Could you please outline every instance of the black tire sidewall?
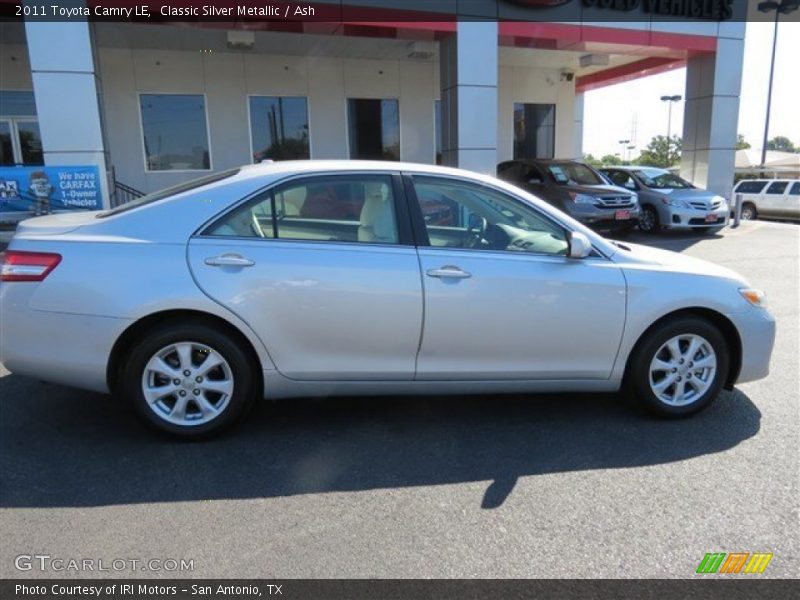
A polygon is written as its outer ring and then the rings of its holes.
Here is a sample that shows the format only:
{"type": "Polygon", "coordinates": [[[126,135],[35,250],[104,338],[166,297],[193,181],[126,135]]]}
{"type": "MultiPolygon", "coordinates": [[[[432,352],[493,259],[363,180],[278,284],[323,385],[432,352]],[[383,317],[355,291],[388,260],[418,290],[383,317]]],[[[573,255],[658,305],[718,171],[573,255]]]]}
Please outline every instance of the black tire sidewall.
{"type": "Polygon", "coordinates": [[[218,432],[230,426],[246,413],[256,396],[258,382],[251,359],[226,332],[205,323],[184,322],[161,326],[155,331],[142,337],[130,350],[120,379],[122,395],[132,404],[137,413],[151,425],[163,432],[186,439],[202,438],[218,432]],[[231,369],[234,381],[234,392],[223,413],[208,423],[194,426],[182,426],[170,423],[158,417],[148,405],[141,388],[141,381],[146,364],[158,351],[172,343],[191,341],[206,345],[218,352],[225,358],[231,369]]]}
{"type": "Polygon", "coordinates": [[[743,207],[743,213],[745,208],[749,208],[752,214],[749,218],[742,217],[743,220],[756,220],[758,217],[758,213],[756,207],[751,203],[744,203],[742,209],[743,207]]]}
{"type": "Polygon", "coordinates": [[[629,369],[629,389],[636,400],[651,412],[663,417],[685,417],[701,411],[714,401],[719,394],[728,376],[730,357],[727,343],[724,336],[716,326],[705,319],[694,317],[681,317],[665,322],[649,332],[636,349],[629,369]],[[671,406],[659,400],[650,388],[649,381],[649,369],[652,359],[660,347],[671,338],[684,334],[695,334],[701,336],[711,344],[717,357],[717,369],[713,383],[699,399],[692,403],[684,406],[671,406]]]}

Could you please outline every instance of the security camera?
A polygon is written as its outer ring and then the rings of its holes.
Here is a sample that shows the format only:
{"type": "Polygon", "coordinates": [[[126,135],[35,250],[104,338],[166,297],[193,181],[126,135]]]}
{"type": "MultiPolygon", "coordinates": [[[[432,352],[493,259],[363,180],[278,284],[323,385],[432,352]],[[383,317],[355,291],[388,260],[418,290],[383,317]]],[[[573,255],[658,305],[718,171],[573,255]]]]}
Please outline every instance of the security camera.
{"type": "Polygon", "coordinates": [[[560,80],[563,82],[572,82],[575,76],[574,72],[566,70],[562,70],[560,74],[560,80]]]}

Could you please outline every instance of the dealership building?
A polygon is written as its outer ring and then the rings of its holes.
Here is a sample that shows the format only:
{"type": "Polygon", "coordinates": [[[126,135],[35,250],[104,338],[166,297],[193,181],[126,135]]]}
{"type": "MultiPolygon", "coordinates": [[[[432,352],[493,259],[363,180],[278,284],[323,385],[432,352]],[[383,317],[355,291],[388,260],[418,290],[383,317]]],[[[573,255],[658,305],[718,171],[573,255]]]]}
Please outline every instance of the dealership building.
{"type": "Polygon", "coordinates": [[[681,176],[726,196],[732,187],[744,41],[746,1],[724,0],[710,3],[730,10],[707,14],[669,17],[645,10],[651,3],[630,2],[627,11],[587,7],[589,0],[448,0],[425,2],[359,2],[379,7],[368,13],[348,11],[339,1],[308,3],[328,10],[332,20],[264,21],[252,16],[220,21],[147,22],[23,19],[0,24],[0,144],[3,178],[16,166],[97,167],[99,199],[105,206],[212,172],[262,160],[368,158],[452,165],[492,173],[499,162],[518,157],[581,158],[584,94],[589,90],[681,67],[687,67],[681,176]],[[424,13],[433,4],[438,13],[424,13]]]}

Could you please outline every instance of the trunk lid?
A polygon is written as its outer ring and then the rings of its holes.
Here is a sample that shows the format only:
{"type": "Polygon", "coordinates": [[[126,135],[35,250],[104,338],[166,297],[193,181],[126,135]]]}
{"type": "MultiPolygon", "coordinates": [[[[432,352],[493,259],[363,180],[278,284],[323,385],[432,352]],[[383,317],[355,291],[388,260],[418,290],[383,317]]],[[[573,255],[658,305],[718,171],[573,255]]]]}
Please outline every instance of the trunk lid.
{"type": "Polygon", "coordinates": [[[53,214],[45,216],[31,218],[22,221],[18,224],[15,237],[48,236],[65,234],[74,231],[83,226],[94,222],[95,218],[99,211],[82,211],[80,212],[69,212],[53,214]]]}

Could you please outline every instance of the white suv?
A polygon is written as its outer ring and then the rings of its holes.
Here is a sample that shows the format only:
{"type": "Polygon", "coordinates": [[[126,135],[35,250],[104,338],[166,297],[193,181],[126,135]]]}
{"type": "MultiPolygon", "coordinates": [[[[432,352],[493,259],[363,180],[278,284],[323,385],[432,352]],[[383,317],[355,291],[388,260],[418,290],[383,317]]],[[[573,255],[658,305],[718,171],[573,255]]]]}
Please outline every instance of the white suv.
{"type": "Polygon", "coordinates": [[[742,194],[742,209],[741,218],[745,220],[756,219],[760,216],[785,219],[800,219],[800,180],[782,179],[772,180],[741,180],[734,189],[734,199],[737,194],[742,194]]]}

